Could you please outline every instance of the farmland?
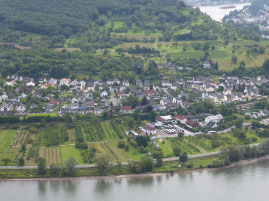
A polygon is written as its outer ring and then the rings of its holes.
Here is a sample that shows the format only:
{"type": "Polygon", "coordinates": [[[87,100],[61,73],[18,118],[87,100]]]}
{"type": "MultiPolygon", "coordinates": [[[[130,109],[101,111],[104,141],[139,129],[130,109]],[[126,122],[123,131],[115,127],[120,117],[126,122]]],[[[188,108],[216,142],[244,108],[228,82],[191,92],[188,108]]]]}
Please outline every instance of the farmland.
{"type": "Polygon", "coordinates": [[[7,129],[5,130],[0,130],[0,149],[9,149],[10,147],[10,145],[14,139],[14,138],[16,134],[16,130],[7,129]]]}

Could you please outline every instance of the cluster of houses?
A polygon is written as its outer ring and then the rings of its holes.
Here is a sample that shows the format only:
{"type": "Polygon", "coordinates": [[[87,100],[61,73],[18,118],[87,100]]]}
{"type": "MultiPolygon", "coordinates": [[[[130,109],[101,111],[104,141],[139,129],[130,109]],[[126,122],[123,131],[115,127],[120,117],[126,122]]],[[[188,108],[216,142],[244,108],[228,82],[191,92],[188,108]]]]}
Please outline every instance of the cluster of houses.
{"type": "MultiPolygon", "coordinates": [[[[158,84],[153,83],[149,80],[144,80],[137,79],[134,83],[129,83],[129,80],[123,80],[113,79],[105,81],[97,80],[72,80],[67,78],[59,79],[49,78],[51,79],[42,78],[38,80],[31,78],[19,76],[9,76],[6,80],[4,86],[0,90],[0,115],[23,115],[31,113],[58,113],[59,115],[70,114],[84,114],[90,112],[99,115],[105,112],[113,112],[128,114],[132,113],[136,109],[142,109],[146,106],[138,106],[134,109],[131,105],[121,104],[131,95],[139,97],[140,99],[147,98],[147,104],[151,105],[154,111],[168,111],[177,109],[179,105],[183,108],[188,108],[190,104],[203,99],[209,99],[216,104],[220,104],[239,101],[248,101],[260,97],[259,86],[269,80],[260,77],[239,79],[238,77],[218,77],[219,81],[215,81],[210,78],[199,77],[187,80],[183,79],[173,80],[163,80],[158,84]],[[196,99],[187,99],[191,94],[195,94],[196,99]]],[[[192,124],[189,120],[187,125],[192,124]]]]}
{"type": "MultiPolygon", "coordinates": [[[[260,30],[265,32],[265,33],[269,31],[269,3],[268,5],[264,5],[264,7],[258,11],[254,16],[253,13],[254,12],[251,12],[249,7],[246,7],[240,11],[239,12],[237,15],[233,16],[231,20],[235,23],[238,24],[251,23],[255,23],[259,24],[259,26],[260,30]]],[[[269,36],[264,35],[265,38],[269,37],[269,36]]]]}
{"type": "Polygon", "coordinates": [[[155,135],[157,130],[161,130],[166,133],[172,135],[170,134],[186,133],[184,132],[191,129],[200,128],[205,128],[212,129],[217,127],[219,122],[223,119],[222,115],[220,114],[216,115],[213,115],[206,113],[202,114],[196,115],[178,115],[174,116],[170,115],[162,116],[157,116],[156,118],[156,122],[154,123],[149,123],[143,126],[139,127],[140,133],[140,134],[145,135],[155,135]],[[177,124],[180,123],[180,126],[177,124]]]}

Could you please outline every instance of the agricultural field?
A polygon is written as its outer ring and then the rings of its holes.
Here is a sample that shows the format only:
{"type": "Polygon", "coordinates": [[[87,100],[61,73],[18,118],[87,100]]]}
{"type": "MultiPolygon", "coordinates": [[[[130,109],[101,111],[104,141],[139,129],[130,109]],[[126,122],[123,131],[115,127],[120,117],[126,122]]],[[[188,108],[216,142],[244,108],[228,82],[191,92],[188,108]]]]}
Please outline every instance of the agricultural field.
{"type": "Polygon", "coordinates": [[[76,139],[77,142],[85,142],[102,141],[115,140],[124,139],[125,137],[124,127],[120,124],[118,124],[114,121],[109,121],[101,122],[97,121],[95,122],[78,125],[75,129],[76,139]]]}
{"type": "Polygon", "coordinates": [[[17,133],[13,142],[12,149],[20,149],[22,144],[24,144],[27,138],[28,132],[27,130],[19,130],[21,131],[17,131],[17,133]]]}
{"type": "Polygon", "coordinates": [[[9,149],[11,150],[5,149],[0,149],[0,165],[4,165],[3,161],[1,160],[6,159],[8,159],[12,162],[8,163],[11,164],[15,165],[14,162],[15,159],[17,154],[17,150],[15,150],[9,149]]]}
{"type": "Polygon", "coordinates": [[[61,162],[61,155],[60,148],[58,147],[52,147],[48,148],[40,148],[39,151],[39,157],[45,158],[48,165],[53,164],[60,164],[61,162]]]}
{"type": "Polygon", "coordinates": [[[162,150],[164,154],[164,157],[170,157],[175,156],[174,152],[173,151],[174,147],[178,147],[181,151],[182,152],[186,152],[190,155],[200,154],[204,153],[213,152],[217,151],[221,149],[221,147],[226,147],[232,145],[238,145],[253,144],[258,143],[262,141],[262,139],[253,133],[251,132],[247,132],[246,135],[246,139],[239,139],[232,134],[233,133],[229,133],[218,135],[210,135],[204,134],[206,135],[188,136],[183,138],[185,139],[170,138],[160,139],[156,139],[156,142],[162,150]]]}
{"type": "Polygon", "coordinates": [[[219,70],[230,71],[234,69],[239,66],[240,62],[243,61],[246,63],[246,67],[250,68],[253,67],[262,67],[263,63],[269,56],[269,48],[268,43],[263,41],[254,43],[255,42],[243,41],[234,41],[229,43],[228,45],[223,43],[223,41],[212,42],[208,41],[202,41],[204,42],[198,41],[194,42],[193,40],[188,42],[179,42],[171,43],[173,42],[163,43],[161,42],[157,45],[162,53],[173,60],[174,59],[193,59],[202,58],[207,50],[208,54],[209,52],[209,57],[213,62],[217,62],[219,66],[219,70]],[[258,51],[261,47],[265,49],[264,53],[255,52],[255,48],[258,51]],[[233,55],[237,57],[236,63],[233,63],[232,60],[233,55]],[[205,45],[208,45],[207,49],[204,49],[205,45]]]}
{"type": "Polygon", "coordinates": [[[68,145],[64,146],[60,146],[60,160],[63,165],[65,163],[63,162],[70,159],[70,157],[76,158],[75,159],[77,160],[78,164],[84,164],[82,159],[80,151],[77,149],[76,149],[74,145],[68,145]]]}
{"type": "Polygon", "coordinates": [[[0,130],[0,149],[9,149],[11,144],[13,141],[16,135],[16,133],[17,131],[13,129],[3,129],[5,130],[0,130]]]}

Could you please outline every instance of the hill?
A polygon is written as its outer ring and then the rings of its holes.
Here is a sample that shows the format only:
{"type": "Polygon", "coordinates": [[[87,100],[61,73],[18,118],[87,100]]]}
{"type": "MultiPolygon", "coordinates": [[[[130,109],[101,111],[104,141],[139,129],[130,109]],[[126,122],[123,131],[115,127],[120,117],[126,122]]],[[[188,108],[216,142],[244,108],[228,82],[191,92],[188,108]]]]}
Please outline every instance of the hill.
{"type": "Polygon", "coordinates": [[[4,75],[17,73],[38,78],[46,73],[50,76],[60,77],[83,74],[89,77],[109,79],[115,76],[121,78],[125,76],[130,78],[150,76],[147,66],[151,59],[158,62],[160,58],[154,46],[156,40],[163,42],[202,41],[219,41],[223,42],[234,41],[238,39],[251,40],[259,40],[258,36],[252,32],[246,32],[233,26],[228,26],[220,24],[201,12],[188,6],[183,1],[165,0],[68,0],[16,0],[12,1],[0,0],[0,40],[2,47],[0,51],[0,67],[4,75]],[[142,48],[133,49],[138,44],[142,48]]]}

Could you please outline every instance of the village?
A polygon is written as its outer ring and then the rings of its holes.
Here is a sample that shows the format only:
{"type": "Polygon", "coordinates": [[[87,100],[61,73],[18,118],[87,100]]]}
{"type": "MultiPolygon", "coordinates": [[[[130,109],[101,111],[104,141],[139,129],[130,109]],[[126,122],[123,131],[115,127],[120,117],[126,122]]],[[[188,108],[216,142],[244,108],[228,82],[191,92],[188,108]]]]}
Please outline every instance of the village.
{"type": "Polygon", "coordinates": [[[61,79],[47,78],[43,78],[36,81],[32,78],[19,76],[8,76],[0,89],[0,116],[12,116],[25,117],[33,115],[42,115],[59,116],[92,113],[96,115],[113,114],[121,114],[126,115],[134,113],[135,111],[144,112],[155,112],[162,115],[156,117],[155,122],[144,125],[139,128],[140,134],[149,135],[156,135],[160,137],[175,136],[179,133],[183,133],[186,135],[193,135],[203,133],[200,128],[206,128],[209,133],[215,133],[219,123],[223,118],[222,114],[212,113],[201,113],[193,115],[171,115],[179,108],[187,110],[193,104],[198,102],[207,100],[216,105],[235,103],[240,111],[254,119],[258,120],[263,124],[268,125],[268,121],[269,111],[265,109],[251,112],[248,110],[257,100],[268,99],[268,97],[262,95],[259,89],[261,85],[269,82],[266,78],[258,77],[241,79],[237,77],[231,77],[221,76],[216,79],[211,78],[197,77],[190,79],[168,80],[161,80],[160,84],[152,83],[148,80],[143,80],[137,79],[134,83],[130,83],[129,80],[123,80],[113,79],[105,81],[97,80],[73,80],[66,78],[61,79]]]}
{"type": "Polygon", "coordinates": [[[260,30],[263,34],[263,38],[268,38],[269,24],[269,5],[265,5],[267,4],[263,5],[263,9],[260,9],[254,16],[253,12],[251,12],[249,7],[245,7],[245,8],[239,11],[237,15],[232,16],[232,17],[233,18],[224,20],[224,21],[228,22],[230,20],[234,22],[235,24],[239,24],[254,23],[258,24],[260,30]]]}

